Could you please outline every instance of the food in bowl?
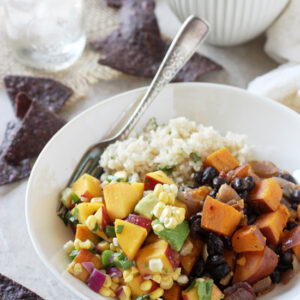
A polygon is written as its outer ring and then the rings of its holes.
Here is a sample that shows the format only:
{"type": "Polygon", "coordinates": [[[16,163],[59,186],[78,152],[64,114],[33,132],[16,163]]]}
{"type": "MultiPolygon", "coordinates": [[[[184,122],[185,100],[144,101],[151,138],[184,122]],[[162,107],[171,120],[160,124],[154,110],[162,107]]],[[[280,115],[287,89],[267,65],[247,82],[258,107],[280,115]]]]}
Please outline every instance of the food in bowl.
{"type": "Polygon", "coordinates": [[[73,185],[62,192],[61,202],[63,206],[60,216],[66,224],[70,224],[75,234],[74,241],[68,241],[63,247],[71,259],[66,271],[85,283],[94,291],[104,296],[124,299],[182,299],[186,300],[209,299],[253,299],[273,289],[276,283],[289,281],[299,269],[300,251],[300,206],[300,188],[290,174],[279,169],[271,162],[249,160],[251,147],[247,146],[244,136],[229,133],[223,136],[212,128],[199,125],[184,118],[176,118],[159,127],[153,119],[141,135],[109,146],[103,154],[100,163],[105,171],[100,180],[89,174],[82,175],[73,185]]]}

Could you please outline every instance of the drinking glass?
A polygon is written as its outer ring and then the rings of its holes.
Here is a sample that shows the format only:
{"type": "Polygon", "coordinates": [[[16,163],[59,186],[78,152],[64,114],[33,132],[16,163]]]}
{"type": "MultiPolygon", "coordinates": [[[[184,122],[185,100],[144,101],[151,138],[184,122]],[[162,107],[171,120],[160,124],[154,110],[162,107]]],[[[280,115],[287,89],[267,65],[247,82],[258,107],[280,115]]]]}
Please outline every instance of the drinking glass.
{"type": "Polygon", "coordinates": [[[74,63],[83,52],[86,42],[86,38],[84,30],[84,0],[3,0],[6,34],[14,56],[22,63],[29,66],[49,71],[57,71],[65,69],[74,63]]]}

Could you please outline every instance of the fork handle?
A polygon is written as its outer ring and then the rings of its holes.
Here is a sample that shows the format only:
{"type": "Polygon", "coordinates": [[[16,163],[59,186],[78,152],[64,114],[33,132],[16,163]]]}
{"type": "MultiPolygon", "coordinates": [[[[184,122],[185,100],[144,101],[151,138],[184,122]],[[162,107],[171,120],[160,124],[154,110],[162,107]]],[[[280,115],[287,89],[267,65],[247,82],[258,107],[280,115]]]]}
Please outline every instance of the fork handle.
{"type": "Polygon", "coordinates": [[[146,109],[152,102],[163,88],[169,83],[197,50],[200,44],[207,36],[209,29],[209,25],[204,21],[198,17],[190,16],[184,23],[177,34],[169,48],[158,70],[147,91],[137,107],[122,129],[111,139],[114,140],[122,140],[128,137],[129,134],[135,126],[143,114],[146,109]]]}

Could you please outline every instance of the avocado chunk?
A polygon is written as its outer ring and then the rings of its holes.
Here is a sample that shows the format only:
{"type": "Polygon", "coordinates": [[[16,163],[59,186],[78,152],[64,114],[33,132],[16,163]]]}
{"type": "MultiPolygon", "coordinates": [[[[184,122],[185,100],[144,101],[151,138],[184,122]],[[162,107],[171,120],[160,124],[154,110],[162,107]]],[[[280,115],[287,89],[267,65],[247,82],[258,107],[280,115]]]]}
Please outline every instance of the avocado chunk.
{"type": "Polygon", "coordinates": [[[155,224],[160,224],[165,228],[162,230],[158,231],[158,232],[154,230],[154,233],[158,235],[161,238],[167,241],[174,250],[179,251],[182,247],[184,243],[184,242],[189,234],[189,226],[187,221],[184,221],[178,225],[173,229],[167,229],[162,222],[161,223],[158,219],[153,221],[152,222],[152,229],[155,224]]]}
{"type": "Polygon", "coordinates": [[[158,201],[157,197],[151,193],[141,199],[136,205],[134,211],[136,213],[147,218],[152,219],[153,215],[153,210],[158,201]]]}

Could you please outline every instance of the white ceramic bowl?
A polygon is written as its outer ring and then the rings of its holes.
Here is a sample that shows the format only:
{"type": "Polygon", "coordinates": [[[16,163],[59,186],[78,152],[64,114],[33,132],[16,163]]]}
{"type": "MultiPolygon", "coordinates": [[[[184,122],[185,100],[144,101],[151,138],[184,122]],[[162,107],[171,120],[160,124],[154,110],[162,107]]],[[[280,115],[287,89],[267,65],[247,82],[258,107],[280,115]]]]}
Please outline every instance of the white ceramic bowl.
{"type": "MultiPolygon", "coordinates": [[[[66,185],[68,180],[79,160],[88,147],[98,141],[108,133],[114,125],[136,100],[144,94],[146,88],[141,88],[114,97],[98,104],[80,114],[59,131],[46,146],[35,163],[29,181],[26,196],[26,217],[29,234],[36,250],[42,260],[51,271],[64,283],[78,295],[85,299],[105,299],[92,291],[84,284],[70,275],[65,270],[69,261],[62,248],[63,244],[74,237],[71,230],[65,227],[55,212],[58,202],[59,193],[66,185]]],[[[248,135],[248,142],[254,146],[256,158],[271,160],[280,166],[290,171],[300,166],[300,158],[299,154],[300,144],[300,118],[297,113],[273,101],[233,87],[212,84],[196,83],[170,84],[158,97],[149,108],[137,128],[141,129],[151,117],[156,116],[159,123],[163,123],[176,116],[183,116],[207,125],[211,125],[222,132],[230,130],[237,133],[244,133],[248,135]]],[[[300,285],[296,285],[299,276],[285,286],[279,286],[271,293],[267,295],[264,299],[300,299],[300,285]]]]}
{"type": "Polygon", "coordinates": [[[190,15],[196,15],[208,21],[211,26],[211,30],[207,40],[211,44],[222,46],[230,46],[239,44],[250,40],[262,33],[275,19],[281,12],[289,0],[167,0],[171,9],[182,22],[190,15]]]}

